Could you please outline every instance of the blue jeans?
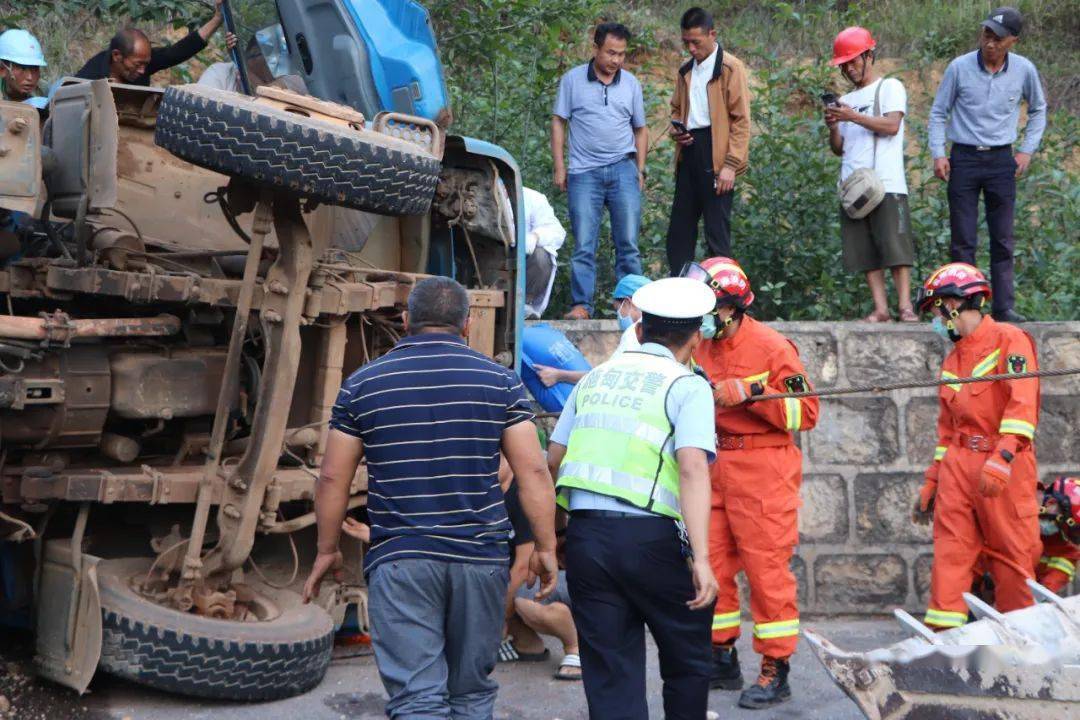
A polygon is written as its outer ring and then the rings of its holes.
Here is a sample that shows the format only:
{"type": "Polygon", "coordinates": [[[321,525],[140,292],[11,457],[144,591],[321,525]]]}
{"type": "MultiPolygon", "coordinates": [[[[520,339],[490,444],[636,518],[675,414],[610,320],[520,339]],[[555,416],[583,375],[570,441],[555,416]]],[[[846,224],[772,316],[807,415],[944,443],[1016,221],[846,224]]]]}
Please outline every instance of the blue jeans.
{"type": "Polygon", "coordinates": [[[402,559],[380,563],[368,577],[369,605],[372,644],[380,676],[389,697],[385,712],[392,720],[491,720],[498,686],[490,676],[495,666],[502,630],[509,576],[509,566],[419,559],[402,559]]]}
{"type": "Polygon", "coordinates": [[[611,232],[616,254],[615,281],[628,274],[641,274],[641,265],[638,244],[638,235],[641,219],[641,200],[636,162],[632,156],[610,165],[568,175],[567,185],[569,213],[575,246],[571,261],[571,297],[574,305],[584,305],[592,314],[596,277],[596,255],[603,208],[607,206],[610,216],[611,232]]]}

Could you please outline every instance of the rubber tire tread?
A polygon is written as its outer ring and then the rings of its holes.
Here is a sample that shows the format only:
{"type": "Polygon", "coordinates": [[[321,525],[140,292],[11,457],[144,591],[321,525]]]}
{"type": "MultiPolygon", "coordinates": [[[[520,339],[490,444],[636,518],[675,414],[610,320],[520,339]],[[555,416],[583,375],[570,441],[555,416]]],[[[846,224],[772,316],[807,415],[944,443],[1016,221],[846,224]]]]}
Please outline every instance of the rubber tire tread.
{"type": "Polygon", "coordinates": [[[173,610],[156,605],[133,594],[110,591],[103,577],[102,590],[103,637],[99,669],[143,685],[170,692],[197,697],[246,701],[262,701],[286,698],[308,691],[320,683],[330,663],[334,628],[325,613],[310,605],[289,613],[288,627],[282,630],[282,641],[266,642],[267,630],[273,635],[273,623],[246,623],[212,620],[221,630],[213,634],[176,629],[169,625],[183,625],[183,615],[173,610]],[[260,640],[254,641],[243,637],[246,625],[259,625],[260,640]]]}
{"type": "Polygon", "coordinates": [[[439,160],[419,148],[410,153],[409,143],[374,132],[357,131],[254,102],[245,95],[196,86],[168,86],[159,108],[154,138],[156,144],[184,160],[216,172],[242,178],[262,187],[287,189],[318,201],[386,215],[422,215],[429,211],[440,172],[439,160]]]}

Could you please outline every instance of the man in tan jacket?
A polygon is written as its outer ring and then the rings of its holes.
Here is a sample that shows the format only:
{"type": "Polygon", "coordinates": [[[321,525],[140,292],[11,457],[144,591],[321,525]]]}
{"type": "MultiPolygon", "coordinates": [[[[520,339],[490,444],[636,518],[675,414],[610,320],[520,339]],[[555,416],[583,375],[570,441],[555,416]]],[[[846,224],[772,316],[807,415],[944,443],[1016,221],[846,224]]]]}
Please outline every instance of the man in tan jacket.
{"type": "Polygon", "coordinates": [[[679,67],[671,107],[672,124],[668,132],[678,144],[676,152],[676,184],[667,239],[667,253],[671,274],[678,275],[685,263],[695,259],[698,219],[704,216],[708,256],[734,257],[730,245],[730,221],[735,179],[747,169],[750,132],[749,94],[746,69],[741,61],[719,45],[711,13],[693,6],[681,18],[682,40],[692,59],[679,67]]]}

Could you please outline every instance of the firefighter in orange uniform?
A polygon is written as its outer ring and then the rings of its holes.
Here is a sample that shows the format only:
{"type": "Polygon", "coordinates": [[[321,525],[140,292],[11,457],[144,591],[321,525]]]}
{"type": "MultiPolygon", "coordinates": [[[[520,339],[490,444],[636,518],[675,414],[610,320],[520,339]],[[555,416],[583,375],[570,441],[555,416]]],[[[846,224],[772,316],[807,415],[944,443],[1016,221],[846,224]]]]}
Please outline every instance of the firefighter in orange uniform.
{"type": "MultiPolygon", "coordinates": [[[[1039,380],[1030,379],[947,385],[939,387],[938,443],[914,509],[915,522],[933,522],[934,553],[930,601],[924,623],[940,630],[964,625],[969,611],[961,595],[970,588],[973,569],[985,546],[985,563],[994,581],[996,606],[1002,613],[1033,604],[1033,597],[1024,580],[1035,576],[1034,563],[1039,547],[1039,508],[1036,496],[1037,471],[1033,440],[1039,409],[1039,380]]],[[[942,366],[942,379],[998,374],[1017,374],[1038,369],[1034,342],[1025,331],[982,314],[991,296],[990,284],[979,270],[965,263],[950,263],[933,272],[919,293],[919,310],[932,314],[935,330],[955,343],[942,366]]]]}
{"type": "Polygon", "coordinates": [[[1041,504],[1039,515],[1040,533],[1042,537],[1042,550],[1036,570],[1036,581],[1058,594],[1074,579],[1077,565],[1080,560],[1080,478],[1060,476],[1045,487],[1040,484],[1041,504]]]}
{"type": "Polygon", "coordinates": [[[712,626],[714,668],[710,686],[730,690],[742,690],[742,675],[734,643],[740,632],[740,603],[735,577],[741,568],[749,581],[751,613],[754,621],[754,650],[763,656],[759,679],[741,693],[740,707],[763,708],[788,700],[792,695],[788,684],[789,660],[796,648],[799,630],[796,580],[789,567],[798,538],[798,512],[802,471],[801,452],[794,442],[794,433],[814,428],[820,408],[817,397],[749,402],[751,394],[798,392],[812,389],[793,342],[745,313],[755,299],[747,275],[734,260],[720,257],[686,265],[682,275],[703,280],[715,291],[718,306],[702,327],[706,338],[693,355],[714,386],[716,406],[717,460],[711,467],[712,509],[709,535],[711,564],[720,587],[712,626]]]}

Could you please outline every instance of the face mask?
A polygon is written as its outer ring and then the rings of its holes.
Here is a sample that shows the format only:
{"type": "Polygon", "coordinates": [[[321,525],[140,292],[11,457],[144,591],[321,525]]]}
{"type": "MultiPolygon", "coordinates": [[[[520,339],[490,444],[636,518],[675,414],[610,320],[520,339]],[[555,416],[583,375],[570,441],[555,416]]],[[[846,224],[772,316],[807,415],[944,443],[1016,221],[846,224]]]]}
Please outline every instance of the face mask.
{"type": "Polygon", "coordinates": [[[701,332],[704,339],[713,339],[717,336],[718,332],[716,321],[716,316],[712,314],[708,314],[703,317],[701,328],[701,332]]]}
{"type": "Polygon", "coordinates": [[[1040,518],[1039,522],[1040,534],[1044,537],[1052,536],[1058,533],[1059,529],[1057,523],[1052,519],[1048,519],[1040,518]]]}
{"type": "Polygon", "coordinates": [[[935,333],[947,340],[952,340],[951,334],[942,317],[936,315],[931,322],[931,326],[935,333]]]}
{"type": "Polygon", "coordinates": [[[634,325],[635,321],[633,320],[632,316],[628,315],[623,315],[620,311],[617,316],[618,324],[621,331],[625,331],[634,325]]]}

